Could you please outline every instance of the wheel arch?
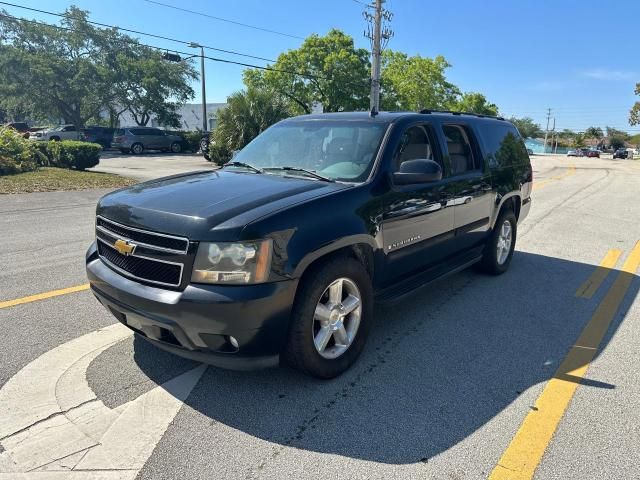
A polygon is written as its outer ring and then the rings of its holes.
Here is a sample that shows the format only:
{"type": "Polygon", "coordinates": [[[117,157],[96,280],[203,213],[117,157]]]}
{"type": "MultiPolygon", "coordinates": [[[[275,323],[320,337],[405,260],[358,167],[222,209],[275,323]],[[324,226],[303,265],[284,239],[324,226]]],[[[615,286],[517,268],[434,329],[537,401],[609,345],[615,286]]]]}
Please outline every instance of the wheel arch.
{"type": "Polygon", "coordinates": [[[518,222],[520,214],[522,202],[522,200],[519,192],[513,192],[502,197],[494,213],[494,217],[492,219],[491,227],[493,228],[497,219],[502,211],[507,208],[510,208],[514,213],[518,222]]]}
{"type": "Polygon", "coordinates": [[[315,266],[336,256],[345,255],[354,258],[362,263],[366,269],[373,282],[375,271],[375,254],[377,247],[375,240],[370,236],[362,234],[346,237],[319,248],[304,256],[293,271],[293,277],[300,278],[308,272],[315,266]]]}

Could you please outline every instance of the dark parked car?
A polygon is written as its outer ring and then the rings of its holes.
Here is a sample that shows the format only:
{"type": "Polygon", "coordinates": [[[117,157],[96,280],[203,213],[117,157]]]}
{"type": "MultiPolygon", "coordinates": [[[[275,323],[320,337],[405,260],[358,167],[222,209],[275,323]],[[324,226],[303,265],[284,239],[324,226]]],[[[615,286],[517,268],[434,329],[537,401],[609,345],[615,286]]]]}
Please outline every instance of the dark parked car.
{"type": "Polygon", "coordinates": [[[613,159],[617,159],[618,158],[623,159],[627,159],[628,157],[628,152],[626,149],[622,148],[620,148],[615,151],[613,155],[613,159]]]}
{"type": "Polygon", "coordinates": [[[586,157],[599,158],[600,158],[600,151],[598,150],[592,150],[590,149],[583,152],[586,157]]]}
{"type": "Polygon", "coordinates": [[[30,130],[28,124],[24,122],[12,122],[5,125],[3,125],[7,128],[11,128],[19,133],[21,133],[24,138],[29,138],[30,132],[30,130]]]}
{"type": "Polygon", "coordinates": [[[512,259],[519,224],[531,208],[532,170],[525,146],[516,128],[504,119],[424,111],[420,113],[342,113],[302,116],[281,121],[257,137],[220,170],[195,172],[147,182],[106,195],[97,205],[96,240],[86,252],[86,268],[92,291],[117,319],[152,344],[181,356],[229,368],[265,367],[285,362],[313,376],[330,379],[346,370],[361,353],[373,324],[374,300],[394,300],[447,274],[475,265],[484,272],[497,275],[506,272],[512,259]]]}
{"type": "Polygon", "coordinates": [[[99,144],[105,149],[109,148],[113,139],[114,133],[117,129],[112,128],[97,126],[89,126],[82,130],[82,132],[84,141],[95,143],[99,144]]]}
{"type": "Polygon", "coordinates": [[[111,145],[112,148],[118,149],[123,153],[129,153],[140,154],[147,150],[157,150],[167,152],[179,153],[183,151],[183,145],[184,139],[178,135],[174,135],[157,128],[151,127],[127,127],[116,130],[111,145]]]}

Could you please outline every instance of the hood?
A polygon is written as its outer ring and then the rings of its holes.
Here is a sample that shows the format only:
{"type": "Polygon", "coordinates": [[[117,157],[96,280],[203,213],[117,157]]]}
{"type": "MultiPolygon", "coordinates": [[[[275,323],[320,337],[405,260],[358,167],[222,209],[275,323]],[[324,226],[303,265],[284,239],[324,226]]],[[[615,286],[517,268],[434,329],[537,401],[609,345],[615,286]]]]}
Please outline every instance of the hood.
{"type": "Polygon", "coordinates": [[[164,233],[185,236],[193,240],[224,239],[238,235],[246,224],[273,211],[348,187],[342,184],[264,174],[244,173],[228,171],[206,171],[168,177],[140,184],[108,194],[98,202],[97,214],[126,225],[164,233]]]}

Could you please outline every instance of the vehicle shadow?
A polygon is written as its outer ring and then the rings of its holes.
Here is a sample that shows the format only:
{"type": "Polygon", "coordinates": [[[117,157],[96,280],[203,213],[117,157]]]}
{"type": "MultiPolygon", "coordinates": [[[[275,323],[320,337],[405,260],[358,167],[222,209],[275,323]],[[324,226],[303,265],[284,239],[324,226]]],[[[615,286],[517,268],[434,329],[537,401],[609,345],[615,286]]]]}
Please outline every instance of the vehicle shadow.
{"type": "MultiPolygon", "coordinates": [[[[397,303],[376,306],[376,322],[364,353],[350,371],[331,381],[314,380],[285,368],[255,372],[231,372],[210,367],[185,403],[217,422],[278,445],[389,464],[407,464],[426,460],[454,446],[487,424],[528,389],[550,379],[592,315],[596,307],[619,273],[613,270],[592,299],[576,298],[575,291],[593,272],[595,266],[530,253],[516,252],[509,273],[498,277],[483,276],[468,270],[426,287],[397,303]]],[[[152,359],[164,354],[138,338],[136,345],[136,361],[150,378],[163,380],[162,363],[152,359]]],[[[631,286],[602,344],[603,350],[622,322],[640,287],[639,277],[633,276],[631,286]]],[[[583,380],[583,388],[613,389],[605,379],[583,380]]],[[[580,381],[561,372],[566,380],[580,381]]],[[[537,394],[530,391],[531,403],[537,394]]]]}

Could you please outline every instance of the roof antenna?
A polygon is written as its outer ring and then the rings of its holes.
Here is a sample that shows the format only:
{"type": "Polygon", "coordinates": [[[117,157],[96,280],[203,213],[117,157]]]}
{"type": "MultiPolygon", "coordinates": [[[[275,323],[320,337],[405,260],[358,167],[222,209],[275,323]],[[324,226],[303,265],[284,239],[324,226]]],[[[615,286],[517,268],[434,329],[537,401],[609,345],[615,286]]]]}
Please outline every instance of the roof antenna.
{"type": "Polygon", "coordinates": [[[370,117],[373,118],[380,113],[376,110],[375,106],[373,106],[370,111],[370,117]]]}

